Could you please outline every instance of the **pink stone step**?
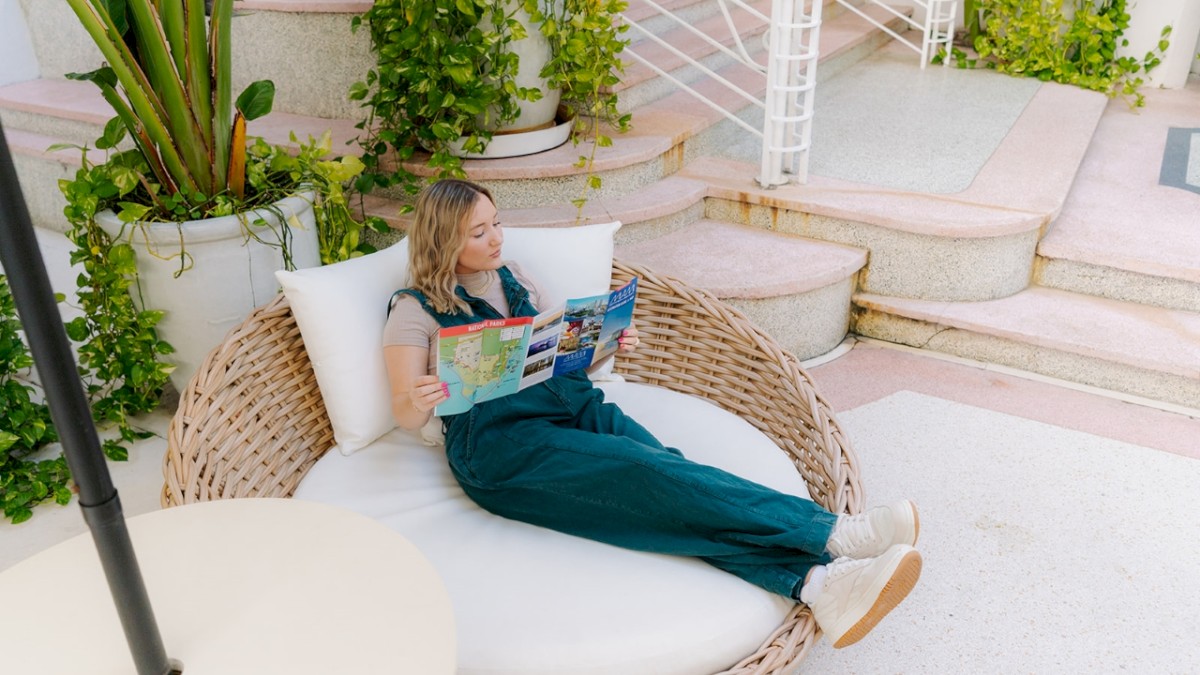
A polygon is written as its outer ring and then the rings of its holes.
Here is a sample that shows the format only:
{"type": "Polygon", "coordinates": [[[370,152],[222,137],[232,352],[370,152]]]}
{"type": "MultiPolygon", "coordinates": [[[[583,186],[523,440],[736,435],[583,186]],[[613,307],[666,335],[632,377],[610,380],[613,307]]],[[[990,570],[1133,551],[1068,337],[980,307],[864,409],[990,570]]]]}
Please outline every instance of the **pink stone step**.
{"type": "Polygon", "coordinates": [[[298,13],[339,13],[362,14],[371,8],[372,2],[365,0],[237,0],[234,5],[236,10],[253,10],[298,13]]]}
{"type": "MultiPolygon", "coordinates": [[[[39,79],[0,87],[0,108],[92,124],[97,126],[97,137],[102,127],[114,114],[96,86],[87,82],[52,79],[39,79]]],[[[327,130],[332,132],[334,150],[343,154],[362,154],[357,144],[345,143],[357,137],[358,131],[354,126],[356,122],[351,120],[317,118],[280,112],[275,112],[248,123],[248,135],[262,137],[272,144],[290,145],[289,133],[293,131],[302,142],[310,135],[318,137],[327,130]]]]}
{"type": "MultiPolygon", "coordinates": [[[[630,49],[668,73],[686,64],[682,57],[658,43],[644,36],[640,31],[631,28],[625,35],[633,40],[630,49]]],[[[698,61],[718,52],[718,48],[685,27],[676,27],[657,36],[698,61]]],[[[765,29],[766,23],[754,15],[736,6],[730,13],[735,29],[749,50],[753,50],[762,43],[752,43],[765,29]]],[[[698,22],[694,28],[711,37],[728,48],[736,49],[734,35],[730,32],[724,16],[719,13],[698,22]]],[[[612,88],[619,92],[658,76],[649,66],[627,57],[625,71],[620,83],[612,88]]],[[[770,17],[771,0],[759,0],[748,4],[760,13],[770,17]]]]}
{"type": "MultiPolygon", "coordinates": [[[[589,199],[581,210],[571,204],[556,204],[527,208],[505,208],[503,194],[496,194],[500,208],[500,217],[505,227],[560,227],[620,221],[628,228],[642,222],[665,217],[678,213],[701,201],[706,194],[707,186],[701,182],[673,176],[656,182],[632,194],[617,198],[596,197],[589,199]]],[[[395,229],[404,229],[411,220],[410,215],[400,215],[401,202],[376,194],[363,197],[365,214],[381,217],[395,229]]]]}
{"type": "Polygon", "coordinates": [[[950,303],[905,299],[866,294],[855,295],[855,303],[866,310],[952,328],[1050,350],[1058,351],[1193,380],[1200,380],[1200,314],[1152,307],[1041,287],[1033,287],[1010,297],[991,301],[950,303]]]}
{"type": "Polygon", "coordinates": [[[13,110],[102,125],[115,114],[103,98],[98,88],[91,83],[54,79],[36,79],[29,81],[0,86],[0,108],[13,110]]]}
{"type": "Polygon", "coordinates": [[[6,127],[5,132],[6,139],[12,154],[60,162],[67,165],[79,166],[80,162],[80,152],[73,149],[47,150],[53,145],[60,142],[59,139],[52,138],[44,135],[19,129],[10,129],[6,127]]]}
{"type": "Polygon", "coordinates": [[[1092,138],[1075,182],[1058,218],[1038,247],[1039,256],[1200,284],[1200,194],[1159,183],[1166,139],[1169,128],[1200,128],[1200,78],[1193,77],[1184,89],[1145,89],[1147,106],[1133,111],[1120,99],[1111,101],[1092,138]]]}
{"type": "Polygon", "coordinates": [[[824,287],[852,276],[866,264],[867,252],[858,249],[706,219],[650,241],[618,246],[616,255],[671,275],[691,284],[708,289],[721,298],[757,299],[799,294],[824,287]]]}
{"type": "MultiPolygon", "coordinates": [[[[644,0],[629,0],[628,7],[623,13],[631,21],[644,21],[653,17],[660,15],[659,11],[644,0]]],[[[709,0],[661,0],[654,3],[673,12],[680,12],[689,7],[702,4],[707,4],[709,0]]]]}

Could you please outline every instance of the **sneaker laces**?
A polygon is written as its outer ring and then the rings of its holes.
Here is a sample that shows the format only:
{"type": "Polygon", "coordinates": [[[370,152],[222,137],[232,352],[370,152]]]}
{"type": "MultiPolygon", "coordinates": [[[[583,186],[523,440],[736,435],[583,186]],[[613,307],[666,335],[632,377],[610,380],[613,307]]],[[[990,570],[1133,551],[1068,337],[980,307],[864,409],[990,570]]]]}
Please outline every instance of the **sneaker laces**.
{"type": "Polygon", "coordinates": [[[837,522],[827,545],[827,549],[837,555],[844,555],[849,552],[870,547],[878,547],[882,542],[882,534],[872,524],[867,513],[854,516],[842,516],[837,522]]]}
{"type": "Polygon", "coordinates": [[[840,557],[825,565],[825,576],[820,582],[820,586],[810,599],[814,601],[830,587],[834,582],[843,577],[853,574],[862,567],[871,564],[871,559],[856,559],[845,557],[840,557]]]}
{"type": "Polygon", "coordinates": [[[854,559],[846,557],[840,557],[831,562],[826,565],[827,573],[824,585],[827,586],[837,579],[848,575],[863,567],[870,565],[874,559],[854,559]]]}

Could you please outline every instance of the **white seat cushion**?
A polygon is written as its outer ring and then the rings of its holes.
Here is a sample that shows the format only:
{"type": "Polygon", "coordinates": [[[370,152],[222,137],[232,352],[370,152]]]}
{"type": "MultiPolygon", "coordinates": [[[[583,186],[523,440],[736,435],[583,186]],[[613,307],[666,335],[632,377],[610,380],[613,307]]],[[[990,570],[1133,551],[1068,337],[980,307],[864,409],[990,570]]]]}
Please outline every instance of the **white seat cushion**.
{"type": "MultiPolygon", "coordinates": [[[[700,675],[727,668],[754,651],[783,620],[794,604],[695,559],[635,552],[498,517],[479,508],[460,489],[449,471],[442,446],[426,446],[414,435],[397,428],[351,457],[330,451],[308,472],[295,497],[339,505],[380,520],[412,541],[432,562],[447,586],[454,606],[458,648],[458,673],[474,675],[673,675],[700,675]]],[[[608,396],[669,446],[680,448],[690,459],[716,466],[785,492],[808,498],[805,483],[784,455],[768,438],[741,419],[701,399],[643,385],[619,382],[601,385],[608,396]]]]}

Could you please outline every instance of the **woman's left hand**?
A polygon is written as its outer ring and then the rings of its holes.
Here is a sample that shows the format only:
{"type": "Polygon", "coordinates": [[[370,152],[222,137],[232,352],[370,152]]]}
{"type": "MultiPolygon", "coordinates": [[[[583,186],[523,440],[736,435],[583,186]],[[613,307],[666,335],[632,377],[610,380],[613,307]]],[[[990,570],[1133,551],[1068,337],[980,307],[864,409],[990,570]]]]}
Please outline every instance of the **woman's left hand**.
{"type": "Polygon", "coordinates": [[[618,351],[624,353],[629,353],[634,351],[638,346],[640,342],[636,327],[631,325],[629,328],[623,330],[621,335],[618,339],[619,346],[618,351]]]}

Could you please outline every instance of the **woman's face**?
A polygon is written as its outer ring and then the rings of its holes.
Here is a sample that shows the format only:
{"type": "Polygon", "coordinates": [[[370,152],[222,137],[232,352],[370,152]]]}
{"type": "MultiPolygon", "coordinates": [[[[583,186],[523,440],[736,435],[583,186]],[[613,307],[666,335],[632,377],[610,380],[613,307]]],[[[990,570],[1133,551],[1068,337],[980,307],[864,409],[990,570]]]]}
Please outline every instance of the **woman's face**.
{"type": "Polygon", "coordinates": [[[503,233],[497,217],[497,209],[485,195],[479,194],[473,210],[465,223],[464,244],[457,261],[455,272],[459,274],[468,274],[485,270],[494,270],[501,267],[501,249],[503,241],[503,233]]]}

